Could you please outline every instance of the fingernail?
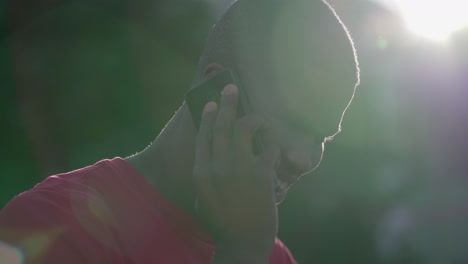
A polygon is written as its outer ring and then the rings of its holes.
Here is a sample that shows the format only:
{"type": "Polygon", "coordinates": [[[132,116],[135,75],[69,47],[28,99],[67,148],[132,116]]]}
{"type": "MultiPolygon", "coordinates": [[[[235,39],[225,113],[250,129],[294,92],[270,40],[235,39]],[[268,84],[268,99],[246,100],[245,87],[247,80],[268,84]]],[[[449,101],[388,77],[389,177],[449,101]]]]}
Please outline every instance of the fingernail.
{"type": "Polygon", "coordinates": [[[217,106],[218,105],[214,102],[210,102],[206,104],[204,108],[204,112],[211,112],[215,110],[217,106]]]}
{"type": "Polygon", "coordinates": [[[237,88],[234,84],[230,84],[228,85],[223,89],[222,94],[225,95],[231,95],[235,93],[237,89],[237,88]]]}

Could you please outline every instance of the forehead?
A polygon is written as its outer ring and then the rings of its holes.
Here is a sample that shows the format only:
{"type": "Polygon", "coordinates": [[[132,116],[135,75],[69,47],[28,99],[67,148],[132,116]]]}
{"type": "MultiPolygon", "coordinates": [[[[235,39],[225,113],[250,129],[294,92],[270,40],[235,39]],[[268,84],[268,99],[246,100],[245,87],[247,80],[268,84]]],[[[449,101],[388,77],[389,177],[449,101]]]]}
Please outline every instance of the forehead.
{"type": "MultiPolygon", "coordinates": [[[[256,81],[262,85],[256,85],[254,89],[248,89],[247,91],[252,108],[256,112],[264,114],[270,117],[285,121],[289,124],[296,124],[302,127],[309,128],[322,136],[328,136],[333,134],[337,131],[339,122],[344,109],[349,101],[350,97],[339,96],[344,100],[336,100],[333,95],[319,91],[325,86],[319,81],[306,86],[302,84],[292,82],[288,83],[270,82],[272,80],[256,81]]],[[[349,89],[354,88],[350,84],[349,89]]],[[[321,76],[316,77],[321,79],[321,76]]]]}
{"type": "MultiPolygon", "coordinates": [[[[315,129],[321,134],[330,135],[336,132],[341,115],[352,95],[356,78],[356,68],[352,49],[345,32],[332,15],[332,13],[310,19],[305,11],[296,9],[286,9],[276,18],[266,56],[268,63],[258,65],[255,69],[249,71],[246,75],[245,82],[254,108],[263,109],[274,115],[281,115],[298,120],[315,129]]],[[[253,55],[250,60],[256,60],[253,55]]],[[[254,61],[250,65],[257,65],[254,61]]]]}

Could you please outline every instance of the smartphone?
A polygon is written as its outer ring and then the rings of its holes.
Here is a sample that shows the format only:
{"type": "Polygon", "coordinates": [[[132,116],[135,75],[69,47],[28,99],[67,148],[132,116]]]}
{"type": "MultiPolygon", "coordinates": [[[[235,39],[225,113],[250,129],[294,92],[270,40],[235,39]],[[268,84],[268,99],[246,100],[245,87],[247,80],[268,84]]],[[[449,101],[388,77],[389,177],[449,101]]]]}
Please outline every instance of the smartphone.
{"type": "MultiPolygon", "coordinates": [[[[250,102],[249,101],[247,95],[243,89],[241,84],[234,71],[230,69],[226,69],[210,78],[201,84],[189,90],[186,94],[185,99],[188,106],[197,129],[199,129],[203,109],[206,104],[211,101],[215,102],[220,106],[221,97],[221,93],[225,86],[229,84],[235,84],[238,88],[239,94],[239,98],[237,110],[237,119],[251,112],[250,102]]],[[[263,143],[260,136],[257,134],[253,137],[252,148],[253,153],[257,155],[263,151],[263,143]]]]}

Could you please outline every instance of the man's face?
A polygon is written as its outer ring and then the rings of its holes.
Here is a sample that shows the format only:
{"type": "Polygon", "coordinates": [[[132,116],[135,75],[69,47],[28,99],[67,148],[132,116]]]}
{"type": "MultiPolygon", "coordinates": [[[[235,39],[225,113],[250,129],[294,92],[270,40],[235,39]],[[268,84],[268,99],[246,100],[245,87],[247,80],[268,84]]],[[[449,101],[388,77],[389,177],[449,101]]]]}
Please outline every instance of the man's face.
{"type": "MultiPolygon", "coordinates": [[[[281,97],[279,93],[263,85],[258,85],[256,89],[246,89],[253,112],[265,119],[270,128],[260,133],[262,140],[267,144],[274,144],[279,148],[281,153],[278,165],[275,169],[279,183],[276,192],[276,200],[279,204],[284,198],[288,189],[303,175],[310,172],[319,165],[323,152],[323,143],[324,136],[319,135],[313,127],[314,121],[312,115],[305,119],[303,115],[299,115],[285,104],[289,101],[281,97]]],[[[293,93],[289,96],[293,98],[302,95],[293,93]]]]}
{"type": "Polygon", "coordinates": [[[271,128],[262,135],[262,139],[267,142],[277,144],[281,152],[281,160],[276,172],[282,187],[277,190],[277,203],[284,199],[287,189],[303,175],[310,172],[319,165],[323,156],[325,138],[336,133],[344,110],[350,99],[353,92],[354,84],[349,76],[354,76],[354,69],[350,67],[344,70],[341,78],[336,78],[334,74],[326,73],[339,71],[336,67],[323,65],[320,69],[314,70],[313,64],[309,67],[297,67],[291,64],[284,64],[285,67],[280,67],[269,76],[259,74],[260,70],[244,72],[240,78],[245,91],[248,95],[252,111],[265,119],[271,128]],[[303,74],[304,69],[309,69],[310,74],[303,74]]]}
{"type": "Polygon", "coordinates": [[[239,67],[237,72],[250,100],[251,108],[255,113],[259,114],[269,122],[271,129],[262,136],[264,141],[269,141],[279,145],[281,152],[280,166],[276,170],[283,187],[277,193],[277,202],[283,199],[288,187],[299,179],[299,177],[313,169],[320,163],[323,152],[323,142],[325,137],[333,135],[337,131],[341,116],[353,93],[354,83],[356,79],[356,67],[351,46],[343,29],[337,25],[333,27],[320,27],[311,32],[308,26],[312,23],[320,26],[322,21],[317,17],[311,22],[307,11],[294,9],[285,11],[275,20],[274,29],[263,50],[251,51],[249,44],[241,47],[239,53],[239,67]]]}
{"type": "MultiPolygon", "coordinates": [[[[289,53],[273,52],[272,64],[266,66],[256,65],[255,61],[248,63],[253,67],[239,72],[241,84],[248,95],[253,113],[258,114],[268,122],[270,129],[262,134],[263,141],[276,144],[281,150],[281,159],[276,171],[281,187],[277,189],[277,202],[282,202],[288,188],[302,176],[318,166],[323,155],[324,140],[326,136],[331,136],[337,131],[342,113],[350,99],[354,87],[353,78],[356,72],[352,61],[340,63],[342,59],[326,55],[330,61],[322,61],[312,55],[309,60],[304,61],[304,55],[289,53]]],[[[304,50],[308,43],[302,42],[287,50],[304,50]]],[[[294,46],[281,40],[278,43],[278,50],[284,51],[285,45],[294,46]]]]}

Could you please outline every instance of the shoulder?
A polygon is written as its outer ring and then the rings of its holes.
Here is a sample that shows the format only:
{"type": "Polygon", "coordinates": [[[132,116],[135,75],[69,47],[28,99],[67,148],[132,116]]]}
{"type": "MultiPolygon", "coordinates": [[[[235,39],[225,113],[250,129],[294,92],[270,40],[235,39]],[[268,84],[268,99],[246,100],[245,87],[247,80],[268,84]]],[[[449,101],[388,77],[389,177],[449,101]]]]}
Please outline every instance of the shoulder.
{"type": "Polygon", "coordinates": [[[275,244],[269,263],[272,264],[297,264],[289,249],[287,247],[279,238],[276,238],[275,243],[275,244]]]}
{"type": "MultiPolygon", "coordinates": [[[[33,189],[17,196],[4,207],[0,213],[0,241],[8,245],[13,249],[21,253],[25,259],[25,263],[84,263],[88,260],[83,258],[83,252],[89,251],[98,250],[98,245],[91,240],[87,234],[87,230],[83,227],[76,213],[83,211],[83,204],[72,204],[63,193],[55,193],[42,189],[33,189]],[[70,262],[66,261],[69,258],[74,260],[70,262]]],[[[90,226],[89,221],[85,222],[90,226]]]]}
{"type": "Polygon", "coordinates": [[[38,184],[33,188],[22,193],[13,198],[0,212],[0,227],[5,226],[31,227],[40,222],[49,225],[62,222],[70,223],[88,216],[96,216],[96,211],[97,207],[102,208],[106,203],[105,196],[107,189],[119,190],[117,187],[126,185],[118,182],[114,176],[118,170],[111,168],[115,160],[102,160],[93,165],[65,173],[50,176],[38,184]]]}
{"type": "Polygon", "coordinates": [[[90,184],[91,178],[99,178],[99,174],[104,171],[102,161],[93,165],[77,170],[66,173],[51,176],[35,186],[35,187],[16,196],[0,211],[0,240],[18,248],[28,260],[27,263],[60,263],[72,256],[78,264],[88,262],[83,256],[88,255],[97,257],[97,253],[102,251],[100,240],[110,241],[110,231],[103,222],[104,218],[109,218],[110,213],[100,194],[99,190],[90,184]],[[41,246],[30,247],[38,242],[41,246]]]}

